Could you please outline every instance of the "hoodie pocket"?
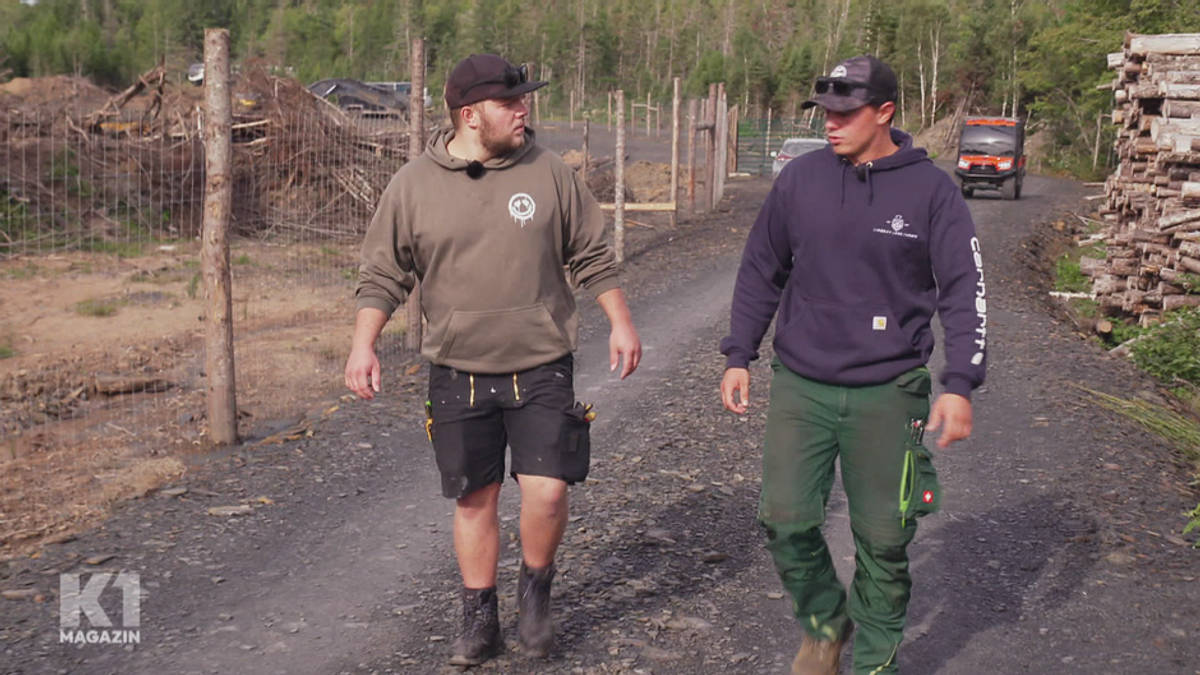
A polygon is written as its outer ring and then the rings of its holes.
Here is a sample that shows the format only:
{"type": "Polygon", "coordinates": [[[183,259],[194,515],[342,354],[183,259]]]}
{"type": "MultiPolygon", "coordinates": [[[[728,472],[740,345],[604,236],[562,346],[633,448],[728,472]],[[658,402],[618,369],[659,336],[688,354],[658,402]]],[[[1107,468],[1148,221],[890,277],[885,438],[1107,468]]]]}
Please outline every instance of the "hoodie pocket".
{"type": "Polygon", "coordinates": [[[569,352],[570,348],[566,339],[547,308],[542,303],[530,306],[500,310],[476,311],[454,310],[451,315],[445,338],[438,353],[438,360],[456,360],[504,364],[515,361],[534,353],[569,352]]]}
{"type": "Polygon", "coordinates": [[[799,310],[783,329],[783,344],[805,360],[817,364],[841,363],[849,357],[860,364],[885,361],[912,353],[914,348],[910,339],[901,328],[889,310],[881,308],[801,299],[799,310]]]}

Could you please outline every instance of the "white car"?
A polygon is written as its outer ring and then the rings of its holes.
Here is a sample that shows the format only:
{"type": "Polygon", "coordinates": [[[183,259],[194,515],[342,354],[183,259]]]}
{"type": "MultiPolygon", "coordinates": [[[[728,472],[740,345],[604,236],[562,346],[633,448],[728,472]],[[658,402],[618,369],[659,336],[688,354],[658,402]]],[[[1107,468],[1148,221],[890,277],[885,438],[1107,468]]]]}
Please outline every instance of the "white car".
{"type": "Polygon", "coordinates": [[[770,153],[774,159],[772,166],[773,179],[778,177],[779,173],[788,162],[798,156],[824,148],[828,141],[820,138],[789,138],[784,141],[780,150],[770,153]]]}

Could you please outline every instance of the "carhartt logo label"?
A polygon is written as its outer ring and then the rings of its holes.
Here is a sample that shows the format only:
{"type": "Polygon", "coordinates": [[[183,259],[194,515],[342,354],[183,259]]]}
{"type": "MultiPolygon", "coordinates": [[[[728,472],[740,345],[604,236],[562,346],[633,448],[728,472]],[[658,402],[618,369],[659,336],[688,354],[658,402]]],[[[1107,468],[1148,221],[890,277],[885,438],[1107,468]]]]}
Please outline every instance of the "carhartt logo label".
{"type": "Polygon", "coordinates": [[[874,316],[873,319],[873,330],[878,331],[883,331],[887,329],[887,317],[883,316],[874,316]]]}
{"type": "Polygon", "coordinates": [[[971,359],[972,365],[981,365],[985,358],[987,327],[986,285],[985,286],[983,264],[979,242],[977,238],[972,238],[970,243],[973,259],[976,267],[978,278],[975,294],[975,306],[978,323],[975,330],[976,336],[974,343],[977,349],[971,359]]]}
{"type": "Polygon", "coordinates": [[[140,612],[141,592],[140,579],[137,573],[119,573],[104,572],[92,574],[83,585],[80,574],[60,574],[60,643],[85,644],[140,644],[140,612]],[[101,604],[101,596],[111,581],[112,586],[121,590],[121,618],[120,629],[113,629],[113,623],[101,604]],[[90,630],[83,630],[81,626],[81,617],[86,615],[90,630]]]}
{"type": "Polygon", "coordinates": [[[522,228],[532,219],[536,211],[536,205],[531,196],[526,193],[516,193],[511,197],[508,205],[511,216],[520,224],[522,228]]]}
{"type": "Polygon", "coordinates": [[[832,78],[847,77],[847,70],[844,65],[839,65],[833,69],[829,76],[832,78]]]}
{"type": "Polygon", "coordinates": [[[914,233],[904,231],[911,226],[901,214],[897,214],[887,221],[887,228],[877,228],[872,231],[877,233],[896,236],[900,236],[911,239],[916,239],[919,237],[914,233]]]}

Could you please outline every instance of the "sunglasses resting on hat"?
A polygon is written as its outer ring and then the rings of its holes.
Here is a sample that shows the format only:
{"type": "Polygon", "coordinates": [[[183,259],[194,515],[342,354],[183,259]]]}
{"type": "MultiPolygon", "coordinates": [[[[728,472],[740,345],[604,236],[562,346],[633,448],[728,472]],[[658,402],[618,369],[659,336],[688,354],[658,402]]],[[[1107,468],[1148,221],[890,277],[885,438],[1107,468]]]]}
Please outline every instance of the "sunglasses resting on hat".
{"type": "Polygon", "coordinates": [[[821,95],[825,94],[832,90],[835,95],[842,96],[847,96],[857,89],[870,89],[870,85],[862,82],[855,82],[825,77],[821,77],[817,79],[814,89],[816,94],[821,95]]]}
{"type": "Polygon", "coordinates": [[[528,81],[528,70],[527,65],[523,64],[518,67],[509,67],[505,68],[501,76],[493,77],[474,82],[462,90],[460,96],[464,98],[471,89],[488,84],[501,84],[510,89],[528,81]]]}

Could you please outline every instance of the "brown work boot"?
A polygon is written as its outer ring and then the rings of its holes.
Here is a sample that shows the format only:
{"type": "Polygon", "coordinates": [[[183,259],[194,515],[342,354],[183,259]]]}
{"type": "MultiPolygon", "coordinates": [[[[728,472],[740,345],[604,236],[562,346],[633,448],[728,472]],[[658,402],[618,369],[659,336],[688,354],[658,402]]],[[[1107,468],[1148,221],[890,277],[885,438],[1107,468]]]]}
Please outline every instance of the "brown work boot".
{"type": "Polygon", "coordinates": [[[521,568],[518,586],[518,595],[519,617],[518,626],[520,643],[525,651],[533,657],[546,658],[554,647],[554,629],[550,605],[552,581],[556,573],[553,564],[541,569],[528,568],[523,561],[521,568]]]}
{"type": "Polygon", "coordinates": [[[499,621],[496,591],[494,587],[486,589],[464,589],[462,594],[463,602],[463,627],[461,636],[454,642],[449,663],[453,665],[466,666],[478,665],[498,654],[503,646],[499,621]]]}
{"type": "Polygon", "coordinates": [[[791,675],[837,675],[840,667],[840,661],[844,640],[831,641],[818,639],[805,634],[799,651],[792,665],[791,675]]]}

